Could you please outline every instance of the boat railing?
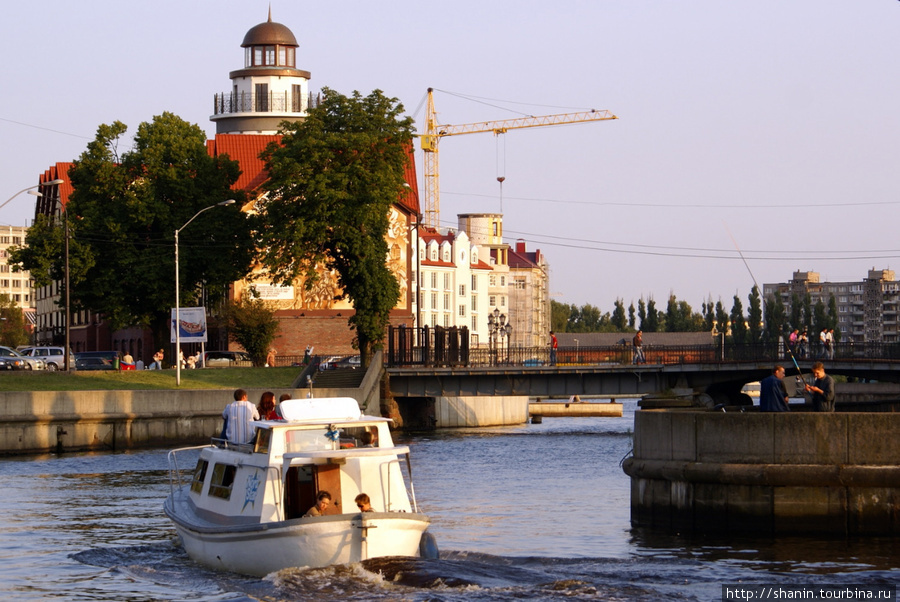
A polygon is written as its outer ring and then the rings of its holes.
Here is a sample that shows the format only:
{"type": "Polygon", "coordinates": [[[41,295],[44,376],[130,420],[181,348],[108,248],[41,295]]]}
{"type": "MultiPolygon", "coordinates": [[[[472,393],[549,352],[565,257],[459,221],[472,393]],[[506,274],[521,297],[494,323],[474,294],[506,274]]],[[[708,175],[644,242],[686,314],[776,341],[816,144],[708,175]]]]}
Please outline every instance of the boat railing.
{"type": "Polygon", "coordinates": [[[167,455],[170,487],[170,492],[173,493],[183,486],[182,479],[182,473],[183,469],[178,466],[178,454],[182,454],[185,452],[207,448],[208,445],[195,446],[180,448],[169,451],[167,455]]]}
{"type": "Polygon", "coordinates": [[[228,440],[216,437],[211,437],[211,444],[217,448],[230,450],[248,454],[252,454],[255,450],[255,443],[235,443],[228,440]]]}

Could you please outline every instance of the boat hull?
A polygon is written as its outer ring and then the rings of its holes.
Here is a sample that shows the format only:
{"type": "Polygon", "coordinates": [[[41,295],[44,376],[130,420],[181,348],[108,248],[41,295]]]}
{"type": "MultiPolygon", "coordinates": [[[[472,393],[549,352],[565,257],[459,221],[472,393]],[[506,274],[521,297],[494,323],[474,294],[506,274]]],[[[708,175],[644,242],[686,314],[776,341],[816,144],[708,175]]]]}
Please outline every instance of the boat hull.
{"type": "Polygon", "coordinates": [[[419,556],[420,541],[429,523],[427,516],[416,513],[390,512],[357,513],[256,524],[229,526],[213,524],[197,516],[183,489],[170,496],[165,503],[165,512],[174,523],[186,551],[193,560],[211,568],[251,575],[262,576],[289,567],[316,567],[357,562],[370,558],[389,556],[419,556]]]}

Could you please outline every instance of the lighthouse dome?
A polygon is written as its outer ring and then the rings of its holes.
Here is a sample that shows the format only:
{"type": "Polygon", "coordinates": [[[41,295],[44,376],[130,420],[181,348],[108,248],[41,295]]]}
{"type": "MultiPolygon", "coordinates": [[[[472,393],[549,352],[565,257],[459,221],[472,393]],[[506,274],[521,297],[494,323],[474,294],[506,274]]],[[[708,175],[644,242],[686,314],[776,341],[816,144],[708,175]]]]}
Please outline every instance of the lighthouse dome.
{"type": "Polygon", "coordinates": [[[261,23],[251,28],[246,34],[241,45],[243,47],[248,47],[264,45],[298,46],[295,36],[287,26],[272,21],[270,12],[267,22],[261,23]]]}

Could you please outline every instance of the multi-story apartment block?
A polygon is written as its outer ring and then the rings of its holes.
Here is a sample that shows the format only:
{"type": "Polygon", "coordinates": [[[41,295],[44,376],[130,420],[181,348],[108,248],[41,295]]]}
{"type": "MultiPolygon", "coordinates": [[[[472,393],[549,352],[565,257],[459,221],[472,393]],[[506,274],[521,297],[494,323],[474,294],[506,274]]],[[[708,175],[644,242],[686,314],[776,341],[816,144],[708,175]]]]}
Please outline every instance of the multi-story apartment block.
{"type": "Polygon", "coordinates": [[[22,226],[1,225],[0,230],[0,294],[5,294],[12,300],[28,315],[33,316],[34,303],[31,279],[29,272],[13,272],[8,263],[8,249],[12,247],[23,246],[27,228],[22,226]]]}
{"type": "Polygon", "coordinates": [[[472,243],[465,232],[445,231],[422,227],[419,232],[418,257],[418,294],[414,300],[418,305],[415,310],[421,326],[468,327],[470,334],[470,344],[474,346],[487,341],[487,315],[490,310],[488,282],[492,269],[482,256],[485,252],[472,243]]]}
{"type": "Polygon", "coordinates": [[[532,252],[527,252],[525,240],[517,240],[515,247],[509,251],[509,321],[513,325],[512,340],[513,346],[538,347],[549,343],[550,319],[549,286],[549,267],[545,257],[539,249],[532,252]]]}
{"type": "Polygon", "coordinates": [[[841,340],[845,342],[900,342],[900,282],[896,282],[894,271],[871,269],[864,280],[857,282],[821,282],[818,272],[794,272],[792,280],[788,283],[764,284],[763,291],[765,299],[779,294],[789,316],[792,310],[792,300],[797,297],[801,302],[808,293],[813,307],[820,301],[827,306],[832,295],[836,302],[841,340]]]}

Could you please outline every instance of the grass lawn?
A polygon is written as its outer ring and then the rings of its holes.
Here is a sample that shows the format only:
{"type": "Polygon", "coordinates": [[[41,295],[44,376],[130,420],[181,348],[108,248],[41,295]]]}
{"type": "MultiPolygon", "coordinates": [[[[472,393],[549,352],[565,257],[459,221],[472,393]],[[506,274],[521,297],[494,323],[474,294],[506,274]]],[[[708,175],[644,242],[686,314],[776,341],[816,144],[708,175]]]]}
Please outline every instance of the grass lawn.
{"type": "Polygon", "coordinates": [[[175,387],[176,370],[110,371],[85,371],[68,374],[61,372],[0,371],[0,391],[66,391],[89,390],[126,390],[205,389],[278,389],[289,388],[303,369],[299,367],[280,367],[276,368],[217,368],[181,370],[181,387],[175,387]]]}

